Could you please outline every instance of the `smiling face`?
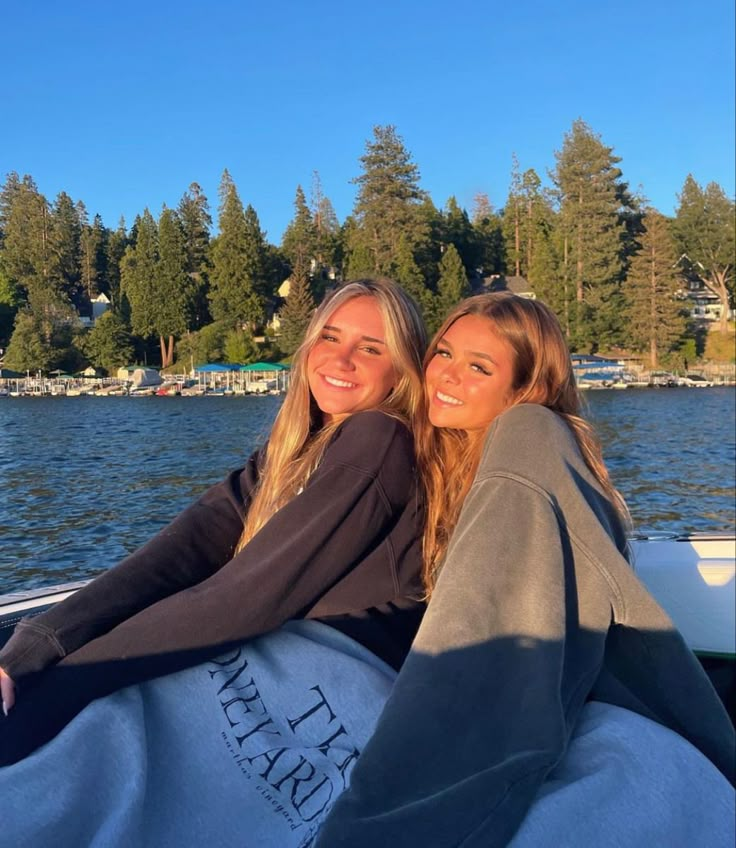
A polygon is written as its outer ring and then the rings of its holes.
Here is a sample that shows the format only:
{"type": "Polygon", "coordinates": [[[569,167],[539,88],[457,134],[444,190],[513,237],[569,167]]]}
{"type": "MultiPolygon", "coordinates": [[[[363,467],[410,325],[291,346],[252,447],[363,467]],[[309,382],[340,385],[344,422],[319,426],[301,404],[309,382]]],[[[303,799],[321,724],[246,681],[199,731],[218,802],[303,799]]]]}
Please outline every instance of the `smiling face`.
{"type": "Polygon", "coordinates": [[[431,424],[436,427],[473,431],[485,429],[494,419],[513,403],[514,360],[511,346],[494,332],[493,323],[487,318],[473,314],[466,314],[457,319],[436,343],[433,355],[425,371],[425,383],[431,424]]]}
{"type": "Polygon", "coordinates": [[[324,424],[336,418],[377,407],[387,396],[397,381],[392,359],[387,348],[383,318],[377,301],[374,297],[358,296],[343,303],[329,315],[316,342],[309,352],[307,360],[307,375],[310,391],[323,415],[324,424]]]}

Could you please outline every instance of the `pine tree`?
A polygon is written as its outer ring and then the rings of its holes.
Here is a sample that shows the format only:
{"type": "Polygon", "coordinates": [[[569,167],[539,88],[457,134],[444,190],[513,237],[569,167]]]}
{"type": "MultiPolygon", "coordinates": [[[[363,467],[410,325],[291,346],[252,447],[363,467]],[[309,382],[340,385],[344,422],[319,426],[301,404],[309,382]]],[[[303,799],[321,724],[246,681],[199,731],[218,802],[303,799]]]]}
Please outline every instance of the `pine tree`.
{"type": "Polygon", "coordinates": [[[436,291],[439,274],[439,264],[442,258],[443,246],[443,217],[429,196],[425,196],[418,208],[418,213],[421,224],[420,237],[415,239],[408,234],[405,237],[412,250],[414,258],[422,274],[427,287],[432,292],[436,291]]]}
{"type": "Polygon", "coordinates": [[[550,246],[540,244],[549,239],[554,218],[552,204],[541,186],[541,181],[534,169],[529,169],[522,174],[518,173],[518,162],[514,157],[514,168],[510,193],[504,210],[503,227],[508,271],[524,277],[531,282],[531,267],[540,270],[540,260],[535,254],[539,246],[548,255],[550,246]]]}
{"type": "Polygon", "coordinates": [[[51,212],[47,200],[38,190],[32,178],[26,174],[20,182],[13,182],[3,195],[3,239],[2,262],[4,272],[17,289],[21,302],[28,302],[35,294],[36,300],[42,300],[45,292],[60,292],[60,276],[55,254],[52,249],[52,225],[51,212]]]}
{"type": "Polygon", "coordinates": [[[460,255],[452,243],[445,249],[440,265],[440,273],[436,303],[436,311],[431,332],[435,331],[450,311],[464,298],[469,294],[468,279],[460,255]]]}
{"type": "Polygon", "coordinates": [[[571,328],[573,345],[587,344],[593,347],[614,343],[620,339],[622,306],[620,287],[625,272],[627,231],[622,206],[628,195],[621,171],[617,166],[620,160],[581,119],[577,119],[565,137],[562,150],[556,153],[557,164],[553,175],[560,205],[560,231],[563,242],[562,255],[563,275],[574,287],[577,308],[571,322],[576,321],[578,326],[571,328]]]}
{"type": "Polygon", "coordinates": [[[228,321],[232,324],[243,323],[258,324],[264,317],[264,304],[261,292],[264,282],[264,241],[255,211],[250,206],[244,210],[234,183],[227,170],[223,174],[220,189],[219,219],[220,233],[214,242],[211,253],[212,261],[210,302],[213,319],[228,321]]]}
{"type": "Polygon", "coordinates": [[[475,240],[478,247],[478,261],[484,276],[502,273],[505,267],[503,233],[502,228],[502,219],[494,210],[487,195],[482,193],[475,196],[471,222],[473,227],[475,240]]]}
{"type": "MultiPolygon", "coordinates": [[[[17,295],[19,304],[27,304],[35,327],[43,341],[45,348],[51,351],[49,365],[53,365],[57,358],[63,359],[71,344],[76,315],[62,287],[62,253],[56,249],[53,214],[45,197],[41,195],[31,177],[25,176],[10,193],[3,237],[2,265],[4,274],[17,295]]],[[[21,337],[30,339],[29,322],[21,319],[21,337]]],[[[46,367],[41,363],[36,367],[46,367]]]]}
{"type": "Polygon", "coordinates": [[[476,270],[480,264],[480,255],[479,246],[475,238],[475,234],[467,212],[459,206],[455,197],[451,196],[448,200],[442,218],[442,245],[454,245],[463,263],[466,273],[470,277],[475,276],[476,270]]]}
{"type": "Polygon", "coordinates": [[[535,295],[552,309],[556,314],[563,328],[567,326],[566,315],[566,296],[554,234],[551,226],[540,226],[537,232],[530,265],[527,272],[527,279],[535,295]]]}
{"type": "Polygon", "coordinates": [[[426,226],[418,209],[425,195],[419,186],[419,171],[394,126],[374,126],[372,140],[366,143],[366,153],[360,158],[363,173],[352,181],[359,187],[353,212],[356,224],[348,250],[351,255],[358,252],[371,257],[372,266],[369,270],[374,274],[388,274],[397,257],[400,239],[403,233],[413,248],[426,237],[426,226]]]}
{"type": "Polygon", "coordinates": [[[107,295],[111,302],[112,308],[119,311],[122,307],[121,296],[121,266],[125,252],[130,243],[127,233],[124,219],[121,217],[117,229],[106,233],[104,249],[104,258],[101,263],[105,274],[99,279],[99,291],[107,295]]]}
{"type": "MultiPolygon", "coordinates": [[[[246,255],[246,261],[255,291],[260,298],[262,302],[274,294],[276,288],[281,284],[283,277],[274,279],[272,273],[274,269],[269,261],[269,251],[265,234],[261,228],[259,219],[256,211],[252,205],[248,204],[245,209],[246,255]]],[[[263,316],[263,307],[260,317],[252,319],[254,324],[262,320],[263,316]]]]}
{"type": "Polygon", "coordinates": [[[57,196],[52,213],[51,236],[51,249],[55,255],[55,269],[61,289],[73,305],[78,309],[83,305],[83,290],[81,284],[81,250],[80,245],[82,225],[86,223],[86,211],[83,204],[75,205],[68,194],[62,192],[57,196]]]}
{"type": "Polygon", "coordinates": [[[98,293],[98,279],[104,275],[104,267],[100,267],[104,260],[104,247],[105,235],[100,216],[96,214],[92,227],[88,224],[83,224],[80,237],[80,284],[86,299],[90,302],[98,293]]]}
{"type": "Polygon", "coordinates": [[[348,216],[345,220],[342,227],[342,238],[347,250],[344,270],[345,278],[354,280],[364,277],[370,277],[375,274],[373,256],[359,232],[358,224],[353,216],[348,216]]]}
{"type": "MultiPolygon", "coordinates": [[[[2,267],[2,263],[0,261],[0,348],[5,349],[11,337],[16,314],[20,306],[20,300],[18,290],[16,286],[10,279],[2,267]]],[[[0,260],[2,255],[0,250],[0,260]]]]}
{"type": "Polygon", "coordinates": [[[435,313],[434,296],[426,285],[424,277],[414,257],[413,251],[407,238],[404,236],[400,239],[397,258],[391,272],[392,278],[401,285],[408,294],[413,298],[426,322],[431,321],[435,313]]]}
{"type": "Polygon", "coordinates": [[[21,182],[17,172],[12,172],[7,175],[5,183],[0,191],[0,346],[4,349],[7,345],[12,334],[16,314],[22,303],[22,296],[18,282],[13,278],[7,264],[4,248],[5,235],[13,201],[20,191],[21,182]]]}
{"type": "Polygon", "coordinates": [[[49,369],[53,360],[53,352],[50,344],[41,329],[36,318],[30,309],[23,309],[17,313],[12,336],[4,360],[7,367],[20,372],[26,371],[33,372],[40,370],[45,371],[49,369]]]}
{"type": "Polygon", "coordinates": [[[669,222],[658,212],[650,209],[644,217],[645,230],[641,238],[641,249],[632,259],[624,287],[627,303],[626,311],[628,340],[636,350],[649,352],[651,367],[658,368],[661,354],[671,352],[681,341],[685,326],[682,303],[675,297],[682,286],[682,278],[677,263],[677,254],[670,230],[669,222]]]}
{"type": "Polygon", "coordinates": [[[158,225],[159,241],[158,259],[153,284],[154,316],[154,326],[159,336],[162,358],[162,367],[166,368],[173,363],[174,345],[174,338],[181,335],[190,328],[194,297],[193,282],[187,270],[188,260],[183,229],[175,212],[164,207],[158,225]]]}
{"type": "Polygon", "coordinates": [[[320,178],[318,172],[314,170],[312,181],[310,200],[310,207],[315,230],[315,252],[318,268],[322,269],[324,277],[333,278],[338,274],[342,256],[341,229],[338,219],[331,202],[323,192],[320,178]]]}
{"type": "Polygon", "coordinates": [[[286,354],[290,355],[294,353],[303,340],[305,332],[314,311],[315,305],[309,286],[306,265],[298,260],[290,277],[289,291],[286,301],[279,314],[280,327],[279,346],[286,354]]]}
{"type": "Polygon", "coordinates": [[[523,254],[521,229],[522,225],[523,193],[522,180],[519,170],[519,163],[515,153],[512,157],[511,187],[503,212],[503,231],[507,264],[508,271],[519,277],[522,273],[522,260],[523,254]]]}
{"type": "Polygon", "coordinates": [[[310,269],[312,262],[316,262],[316,248],[317,236],[315,224],[302,187],[298,185],[296,191],[294,203],[295,212],[294,216],[287,226],[282,239],[282,249],[293,269],[299,266],[310,269]]]}
{"type": "Polygon", "coordinates": [[[2,250],[4,238],[11,212],[12,206],[14,201],[21,191],[21,180],[17,172],[13,172],[8,173],[5,183],[0,190],[0,259],[2,256],[2,250]]]}
{"type": "Polygon", "coordinates": [[[192,295],[192,323],[195,328],[201,327],[207,322],[209,315],[207,292],[209,285],[210,262],[209,258],[211,218],[207,199],[199,185],[193,181],[183,196],[178,206],[177,212],[182,228],[187,259],[186,271],[190,279],[190,288],[192,295]]]}
{"type": "Polygon", "coordinates": [[[135,223],[136,242],[127,247],[121,265],[121,289],[130,311],[130,323],[133,334],[145,339],[156,334],[156,315],[157,303],[155,291],[157,268],[159,256],[158,243],[158,226],[147,207],[141,216],[137,217],[135,223]]]}
{"type": "Polygon", "coordinates": [[[730,304],[734,296],[734,270],[736,266],[736,206],[717,183],[709,183],[704,191],[692,176],[688,174],[679,198],[679,205],[676,212],[675,233],[679,249],[683,255],[687,270],[700,277],[707,288],[719,297],[722,309],[719,327],[722,333],[728,333],[728,316],[730,304]]]}

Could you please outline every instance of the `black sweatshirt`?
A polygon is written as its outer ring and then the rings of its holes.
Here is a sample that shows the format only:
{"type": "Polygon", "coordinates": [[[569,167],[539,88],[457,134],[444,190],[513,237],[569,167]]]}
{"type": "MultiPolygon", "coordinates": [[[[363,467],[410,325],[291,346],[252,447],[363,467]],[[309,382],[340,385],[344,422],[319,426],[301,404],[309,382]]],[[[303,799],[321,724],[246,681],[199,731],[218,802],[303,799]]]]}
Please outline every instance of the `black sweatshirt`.
{"type": "Polygon", "coordinates": [[[397,669],[404,660],[423,612],[421,576],[421,537],[423,513],[418,497],[412,438],[402,422],[373,410],[354,415],[339,428],[303,491],[277,512],[240,553],[233,555],[258,475],[263,452],[256,452],[244,468],[209,490],[139,550],[45,613],[22,621],[0,655],[0,665],[19,685],[21,712],[24,683],[38,683],[39,672],[67,657],[61,666],[119,667],[119,674],[106,682],[96,697],[115,688],[195,664],[234,643],[269,632],[290,619],[306,617],[323,621],[345,632],[397,669]]]}

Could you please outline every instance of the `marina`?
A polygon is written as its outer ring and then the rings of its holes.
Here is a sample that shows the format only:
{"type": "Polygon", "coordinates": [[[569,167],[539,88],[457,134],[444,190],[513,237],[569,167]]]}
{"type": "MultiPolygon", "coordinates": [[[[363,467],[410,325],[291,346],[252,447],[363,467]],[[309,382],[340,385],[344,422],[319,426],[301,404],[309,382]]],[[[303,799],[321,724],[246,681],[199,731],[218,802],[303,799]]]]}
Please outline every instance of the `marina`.
{"type": "MultiPolygon", "coordinates": [[[[155,379],[138,382],[130,378],[112,377],[103,378],[65,375],[0,377],[0,398],[45,397],[170,396],[242,396],[246,395],[281,394],[288,388],[289,372],[285,366],[269,363],[255,363],[259,368],[254,370],[249,366],[230,366],[217,363],[201,367],[187,374],[160,375],[152,369],[144,369],[156,375],[155,379]]],[[[698,372],[634,371],[625,370],[619,366],[613,369],[597,366],[576,366],[575,371],[578,387],[583,390],[613,389],[684,388],[703,388],[736,386],[736,367],[724,366],[709,367],[698,372]]]]}
{"type": "Polygon", "coordinates": [[[69,375],[58,372],[47,375],[19,375],[0,368],[0,397],[77,397],[84,396],[107,397],[114,395],[125,396],[201,396],[282,394],[289,386],[290,366],[279,363],[256,362],[247,365],[214,363],[195,367],[189,373],[161,374],[155,369],[142,366],[121,367],[113,378],[84,375],[69,375]]]}

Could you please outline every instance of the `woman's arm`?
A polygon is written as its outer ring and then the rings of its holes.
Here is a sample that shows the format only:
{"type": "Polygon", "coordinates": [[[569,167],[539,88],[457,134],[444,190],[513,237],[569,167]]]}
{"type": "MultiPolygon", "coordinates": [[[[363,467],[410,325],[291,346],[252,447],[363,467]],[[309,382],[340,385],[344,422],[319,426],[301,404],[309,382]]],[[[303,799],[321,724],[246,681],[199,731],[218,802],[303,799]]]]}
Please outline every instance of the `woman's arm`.
{"type": "Polygon", "coordinates": [[[201,650],[210,651],[271,631],[290,619],[306,616],[319,599],[348,576],[357,580],[360,567],[371,555],[383,564],[383,573],[371,572],[376,588],[366,582],[349,600],[353,605],[342,610],[363,609],[398,595],[396,564],[389,537],[399,517],[415,498],[413,442],[403,423],[381,413],[371,411],[350,417],[337,433],[303,491],[282,507],[234,558],[204,581],[155,603],[123,623],[109,635],[119,657],[169,656],[179,668],[182,663],[175,656],[201,650]]]}
{"type": "Polygon", "coordinates": [[[261,452],[255,452],[241,471],[232,473],[222,482],[212,487],[146,544],[116,566],[102,573],[73,595],[42,614],[22,620],[0,654],[0,667],[18,684],[28,675],[38,672],[152,604],[181,590],[204,580],[230,560],[243,528],[244,517],[257,480],[261,452]]]}
{"type": "Polygon", "coordinates": [[[445,564],[417,636],[372,737],[351,776],[351,783],[321,830],[320,848],[362,848],[379,844],[424,844],[439,848],[478,844],[488,848],[506,845],[525,814],[543,780],[563,754],[569,734],[602,663],[610,606],[601,602],[597,623],[583,630],[575,619],[575,573],[552,506],[541,495],[513,481],[491,481],[476,486],[468,497],[445,564]]]}

